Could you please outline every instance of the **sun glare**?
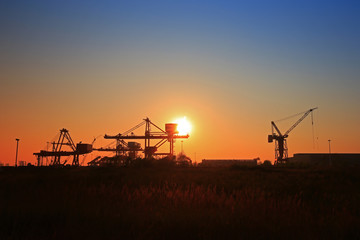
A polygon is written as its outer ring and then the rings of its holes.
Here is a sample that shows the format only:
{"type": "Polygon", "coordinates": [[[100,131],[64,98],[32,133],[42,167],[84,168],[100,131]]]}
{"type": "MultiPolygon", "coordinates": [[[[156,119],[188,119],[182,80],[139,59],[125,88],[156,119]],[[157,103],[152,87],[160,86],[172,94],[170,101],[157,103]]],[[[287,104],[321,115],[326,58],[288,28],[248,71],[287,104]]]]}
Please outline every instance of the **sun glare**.
{"type": "Polygon", "coordinates": [[[190,134],[191,130],[192,127],[190,123],[186,118],[187,117],[183,117],[183,118],[178,119],[174,121],[177,125],[178,123],[177,130],[179,135],[185,135],[190,134]]]}

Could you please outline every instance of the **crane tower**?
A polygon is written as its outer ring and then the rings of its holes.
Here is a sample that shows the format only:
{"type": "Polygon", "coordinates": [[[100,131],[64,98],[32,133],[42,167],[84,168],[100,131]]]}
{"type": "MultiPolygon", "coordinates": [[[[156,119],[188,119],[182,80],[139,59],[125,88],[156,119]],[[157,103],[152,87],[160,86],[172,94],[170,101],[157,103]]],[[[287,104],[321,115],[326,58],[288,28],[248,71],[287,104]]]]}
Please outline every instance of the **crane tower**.
{"type": "Polygon", "coordinates": [[[301,118],[296,121],[283,135],[277,126],[274,121],[271,121],[272,130],[272,134],[268,136],[268,142],[271,143],[275,140],[275,154],[276,164],[281,164],[286,163],[288,156],[288,151],[286,139],[291,131],[296,127],[311,113],[315,110],[317,109],[317,107],[315,108],[310,109],[303,114],[301,118]]]}

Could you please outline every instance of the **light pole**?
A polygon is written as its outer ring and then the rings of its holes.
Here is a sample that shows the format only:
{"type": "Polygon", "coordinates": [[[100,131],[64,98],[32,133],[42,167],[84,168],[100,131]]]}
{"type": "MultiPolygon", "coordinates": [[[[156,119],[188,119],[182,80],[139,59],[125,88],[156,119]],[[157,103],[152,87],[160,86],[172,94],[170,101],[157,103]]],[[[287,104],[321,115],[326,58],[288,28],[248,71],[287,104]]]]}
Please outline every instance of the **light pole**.
{"type": "Polygon", "coordinates": [[[19,140],[17,137],[16,142],[17,140],[16,152],[15,165],[15,167],[17,167],[17,163],[18,153],[18,147],[20,138],[19,140]]]}
{"type": "Polygon", "coordinates": [[[332,165],[331,156],[331,140],[330,139],[328,140],[329,146],[329,161],[330,167],[332,165]]]}

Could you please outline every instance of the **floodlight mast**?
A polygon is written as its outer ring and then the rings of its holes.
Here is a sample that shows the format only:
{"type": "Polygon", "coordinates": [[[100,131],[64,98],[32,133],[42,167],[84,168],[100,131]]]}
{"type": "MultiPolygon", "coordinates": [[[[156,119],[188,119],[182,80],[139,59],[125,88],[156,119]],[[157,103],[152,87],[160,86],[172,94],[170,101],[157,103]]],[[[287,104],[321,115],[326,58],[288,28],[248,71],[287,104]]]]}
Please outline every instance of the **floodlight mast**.
{"type": "Polygon", "coordinates": [[[314,108],[310,109],[309,110],[305,112],[301,118],[299,119],[283,134],[281,132],[277,126],[274,121],[271,121],[272,131],[272,135],[268,135],[268,141],[269,143],[273,142],[274,139],[275,141],[275,154],[276,164],[282,164],[287,162],[288,156],[288,151],[286,139],[291,131],[295,128],[311,113],[318,108],[314,108]],[[276,132],[274,130],[275,128],[276,132]]]}

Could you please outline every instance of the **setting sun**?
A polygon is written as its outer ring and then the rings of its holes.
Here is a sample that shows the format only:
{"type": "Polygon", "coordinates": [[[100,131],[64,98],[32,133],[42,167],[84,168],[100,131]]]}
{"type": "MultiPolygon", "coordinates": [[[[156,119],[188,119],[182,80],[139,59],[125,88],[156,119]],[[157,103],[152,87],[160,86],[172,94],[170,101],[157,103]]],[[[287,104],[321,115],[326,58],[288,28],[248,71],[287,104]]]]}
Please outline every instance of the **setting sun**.
{"type": "Polygon", "coordinates": [[[185,135],[190,134],[191,130],[192,127],[190,123],[186,118],[185,116],[182,118],[180,118],[174,121],[177,125],[178,123],[177,130],[179,133],[179,135],[185,135]]]}

